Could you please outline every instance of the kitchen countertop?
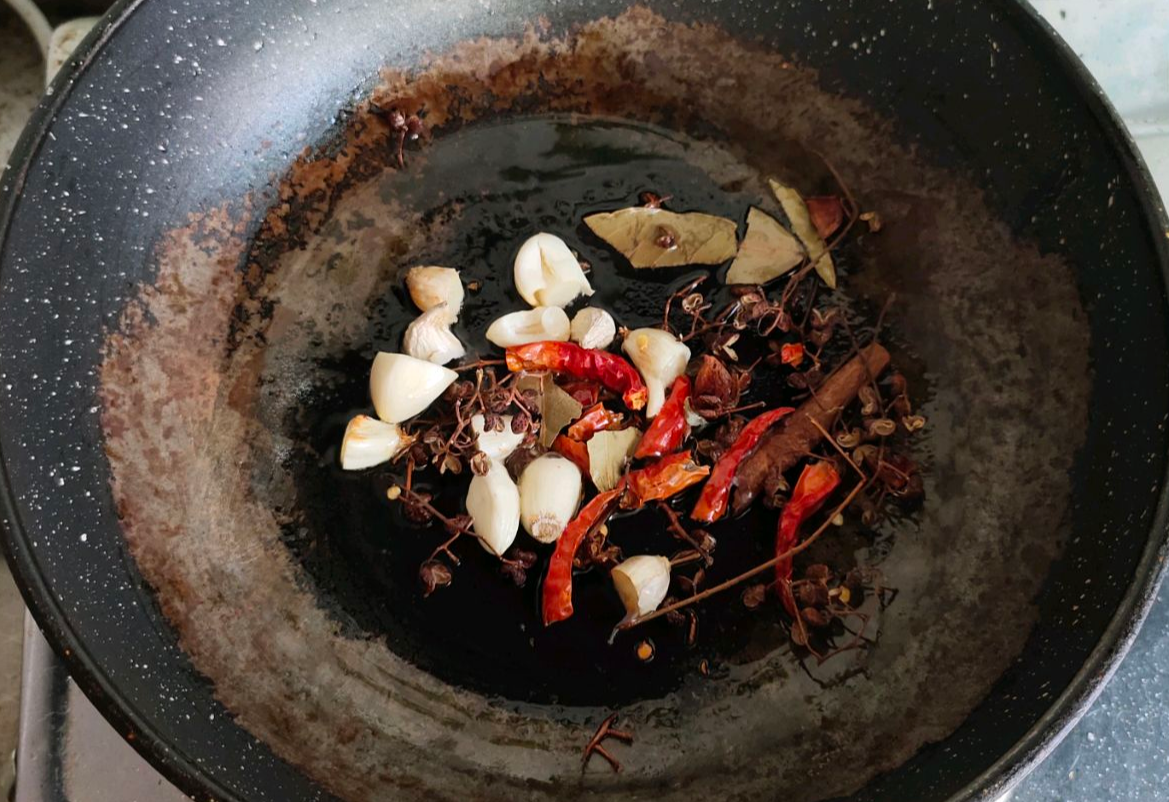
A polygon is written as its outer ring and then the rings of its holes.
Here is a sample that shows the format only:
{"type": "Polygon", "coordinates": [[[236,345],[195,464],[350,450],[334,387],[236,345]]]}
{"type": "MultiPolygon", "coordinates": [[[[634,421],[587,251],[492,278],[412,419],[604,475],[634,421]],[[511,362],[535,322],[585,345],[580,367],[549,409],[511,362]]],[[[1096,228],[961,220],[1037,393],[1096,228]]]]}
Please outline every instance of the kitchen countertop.
{"type": "MultiPolygon", "coordinates": [[[[1130,653],[1096,703],[1043,765],[1030,775],[1014,793],[1014,802],[1144,802],[1169,797],[1169,592],[1162,590],[1144,627],[1130,653]]],[[[1169,5],[1163,0],[1032,0],[1035,5],[1087,64],[1130,127],[1164,195],[1169,197],[1169,5]]],[[[16,20],[0,10],[0,164],[4,163],[36,96],[44,73],[35,48],[16,20]]],[[[0,798],[4,793],[13,745],[23,611],[4,565],[0,564],[0,798]]],[[[87,744],[116,736],[76,691],[58,663],[52,668],[67,691],[61,694],[85,739],[62,739],[65,763],[74,774],[87,770],[108,775],[108,764],[93,759],[87,744]]],[[[141,782],[138,791],[153,802],[172,794],[159,778],[150,779],[150,768],[138,765],[128,769],[141,782]]],[[[55,788],[85,788],[84,778],[74,777],[69,784],[54,783],[55,788]]],[[[40,797],[49,802],[67,798],[90,802],[94,799],[64,792],[60,798],[40,797]]],[[[128,747],[120,743],[119,760],[138,760],[128,747]]],[[[45,714],[64,715],[59,709],[45,710],[45,714]]],[[[40,650],[41,658],[49,662],[47,651],[40,650]]]]}

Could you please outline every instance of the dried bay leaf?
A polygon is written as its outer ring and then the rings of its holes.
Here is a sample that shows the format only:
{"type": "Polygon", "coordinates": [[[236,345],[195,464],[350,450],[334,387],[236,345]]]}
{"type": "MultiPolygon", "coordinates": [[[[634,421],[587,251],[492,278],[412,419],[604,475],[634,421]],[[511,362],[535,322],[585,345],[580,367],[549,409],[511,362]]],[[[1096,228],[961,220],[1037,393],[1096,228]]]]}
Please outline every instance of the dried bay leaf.
{"type": "Polygon", "coordinates": [[[545,448],[549,448],[562,429],[581,415],[583,408],[579,402],[556,384],[550,374],[531,374],[520,377],[517,383],[517,389],[521,392],[536,390],[539,396],[540,420],[540,443],[545,448]]]}
{"type": "Polygon", "coordinates": [[[617,431],[608,430],[595,433],[586,444],[588,450],[590,475],[594,484],[598,490],[603,492],[615,488],[620,480],[626,463],[631,457],[643,433],[634,426],[626,429],[617,431]]]}
{"type": "Polygon", "coordinates": [[[834,263],[823,239],[812,222],[809,210],[802,197],[795,189],[788,187],[773,179],[769,179],[770,187],[792,224],[793,231],[806,248],[817,273],[830,288],[836,289],[836,276],[834,263]]]}
{"type": "Polygon", "coordinates": [[[594,233],[624,255],[635,268],[654,268],[701,264],[716,265],[734,257],[737,249],[737,226],[733,220],[697,212],[677,213],[659,208],[633,207],[586,216],[583,220],[594,233]]]}
{"type": "Polygon", "coordinates": [[[804,248],[797,238],[772,217],[756,207],[751,207],[747,219],[747,231],[726,277],[727,284],[763,284],[788,272],[801,263],[805,256],[804,248]]]}

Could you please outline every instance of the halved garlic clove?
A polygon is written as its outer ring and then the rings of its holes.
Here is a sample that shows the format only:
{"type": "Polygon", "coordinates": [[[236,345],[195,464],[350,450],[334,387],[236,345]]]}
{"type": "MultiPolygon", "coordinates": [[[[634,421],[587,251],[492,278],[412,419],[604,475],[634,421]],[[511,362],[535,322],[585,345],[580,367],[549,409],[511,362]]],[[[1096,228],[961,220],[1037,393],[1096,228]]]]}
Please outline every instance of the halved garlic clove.
{"type": "Polygon", "coordinates": [[[627,559],[612,569],[610,574],[616,589],[626,610],[628,618],[647,614],[657,609],[668,592],[670,581],[670,561],[665,557],[653,555],[638,555],[627,559]]]}
{"type": "Polygon", "coordinates": [[[379,352],[375,358],[370,372],[370,392],[378,418],[389,423],[399,423],[423,411],[447,389],[457,378],[457,373],[444,367],[403,354],[379,352]]]}
{"type": "Polygon", "coordinates": [[[419,266],[408,269],[406,276],[406,285],[412,300],[421,311],[427,312],[439,304],[446,303],[450,322],[457,320],[464,300],[464,289],[459,277],[458,271],[452,268],[435,266],[419,266]]]}
{"type": "Polygon", "coordinates": [[[523,243],[517,254],[514,265],[514,280],[519,293],[531,306],[551,306],[564,307],[581,294],[592,295],[593,291],[576,257],[561,238],[548,233],[538,233],[523,243]]]}
{"type": "Polygon", "coordinates": [[[541,306],[531,310],[519,311],[504,315],[493,322],[486,332],[486,338],[495,345],[504,348],[542,341],[565,341],[569,340],[570,326],[568,317],[562,308],[555,306],[541,306]]]}
{"type": "Polygon", "coordinates": [[[502,462],[508,458],[522,442],[525,436],[523,433],[517,434],[511,430],[512,415],[500,416],[503,427],[501,431],[485,431],[486,422],[483,414],[478,414],[471,417],[472,429],[476,435],[478,450],[484,453],[489,459],[502,462]]]}
{"type": "Polygon", "coordinates": [[[664,402],[666,391],[677,377],[684,372],[690,358],[690,349],[667,331],[654,328],[644,328],[630,331],[626,336],[622,347],[642,376],[649,392],[645,413],[647,418],[654,418],[664,402]]]}
{"type": "Polygon", "coordinates": [[[616,335],[616,326],[612,317],[607,311],[594,307],[585,307],[576,313],[571,322],[570,335],[572,340],[584,348],[591,349],[605,349],[611,344],[616,335]]]}
{"type": "Polygon", "coordinates": [[[439,365],[443,365],[466,354],[465,349],[457,337],[450,331],[450,324],[453,319],[450,315],[449,308],[445,302],[434,306],[410,323],[406,330],[403,340],[403,352],[409,356],[439,365]]]}
{"type": "Polygon", "coordinates": [[[341,467],[345,470],[359,470],[371,467],[391,460],[411,445],[416,438],[403,432],[396,423],[389,423],[364,415],[357,415],[349,421],[343,436],[340,452],[341,467]]]}
{"type": "Polygon", "coordinates": [[[505,466],[499,461],[492,461],[487,474],[472,476],[466,499],[466,509],[472,519],[474,532],[484,549],[498,556],[502,556],[515,540],[520,525],[520,496],[516,484],[511,478],[505,466]]]}
{"type": "Polygon", "coordinates": [[[534,538],[543,543],[551,543],[559,538],[576,513],[582,493],[581,471],[570,461],[555,454],[545,454],[528,464],[519,478],[520,508],[520,520],[525,530],[534,538]]]}

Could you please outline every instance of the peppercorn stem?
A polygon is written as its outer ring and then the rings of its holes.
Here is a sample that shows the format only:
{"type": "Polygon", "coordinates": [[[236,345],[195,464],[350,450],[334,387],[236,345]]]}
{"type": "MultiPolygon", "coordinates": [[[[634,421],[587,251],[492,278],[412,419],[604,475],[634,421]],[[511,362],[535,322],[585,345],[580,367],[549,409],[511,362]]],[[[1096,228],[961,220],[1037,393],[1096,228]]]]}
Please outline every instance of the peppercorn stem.
{"type": "Polygon", "coordinates": [[[665,513],[669,521],[669,529],[677,537],[687,543],[700,554],[704,563],[709,567],[713,561],[709,554],[703,547],[702,543],[695,539],[692,534],[685,529],[675,511],[664,501],[658,501],[658,505],[665,513]]]}
{"type": "Polygon", "coordinates": [[[858,474],[864,482],[869,479],[860,468],[843,449],[829,433],[814,417],[809,415],[808,419],[817,430],[821,433],[823,437],[844,459],[858,474]]]}
{"type": "Polygon", "coordinates": [[[774,567],[779,563],[807,549],[829,527],[836,516],[842,513],[869,482],[863,481],[858,483],[846,497],[811,535],[801,543],[786,551],[738,575],[687,598],[658,609],[650,613],[621,622],[616,626],[615,631],[623,631],[693,604],[737,585],[774,567]]]}

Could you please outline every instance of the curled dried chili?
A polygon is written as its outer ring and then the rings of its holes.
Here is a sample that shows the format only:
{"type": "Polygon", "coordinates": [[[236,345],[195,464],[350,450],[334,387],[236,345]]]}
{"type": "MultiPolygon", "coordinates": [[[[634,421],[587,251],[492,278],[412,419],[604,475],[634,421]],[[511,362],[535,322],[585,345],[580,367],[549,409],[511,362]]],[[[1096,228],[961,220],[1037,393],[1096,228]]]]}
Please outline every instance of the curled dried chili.
{"type": "Polygon", "coordinates": [[[606,409],[602,404],[598,403],[589,408],[578,420],[568,427],[566,434],[571,438],[579,442],[586,442],[597,432],[605,430],[618,428],[623,420],[624,415],[606,409]]]}
{"type": "Polygon", "coordinates": [[[805,353],[804,345],[798,343],[786,343],[781,346],[780,354],[781,358],[781,363],[787,365],[797,366],[803,361],[805,353]]]}
{"type": "Polygon", "coordinates": [[[550,560],[542,589],[542,615],[545,626],[567,619],[573,614],[572,593],[572,572],[575,553],[588,535],[603,523],[616,508],[624,489],[623,483],[616,488],[599,494],[587,503],[567,526],[556,544],[555,550],[550,560]]]}
{"type": "Polygon", "coordinates": [[[667,499],[695,484],[711,473],[709,467],[699,465],[693,460],[692,453],[688,450],[667,456],[648,466],[631,472],[625,478],[625,493],[621,501],[622,509],[633,509],[638,508],[651,501],[667,499]]]}
{"type": "Polygon", "coordinates": [[[667,399],[639,442],[634,454],[635,459],[658,457],[674,452],[680,447],[690,428],[686,418],[685,406],[691,392],[691,383],[689,377],[681,376],[674,381],[667,399]]]}
{"type": "Polygon", "coordinates": [[[732,445],[718,460],[691,514],[692,519],[709,523],[717,520],[724,515],[729,504],[729,497],[736,471],[741,463],[751,454],[766,431],[777,421],[795,410],[790,407],[781,407],[758,415],[746,424],[732,445]]]}
{"type": "Polygon", "coordinates": [[[542,341],[508,348],[505,353],[507,367],[511,372],[544,370],[567,374],[573,377],[597,382],[607,389],[621,394],[624,402],[631,410],[639,410],[645,406],[648,396],[647,388],[637,370],[622,357],[605,351],[584,348],[569,342],[542,341]]]}
{"type": "Polygon", "coordinates": [[[587,445],[579,441],[562,434],[557,436],[552,445],[552,450],[571,460],[581,471],[586,478],[589,474],[590,465],[587,445]]]}
{"type": "MultiPolygon", "coordinates": [[[[776,556],[782,555],[797,544],[798,531],[803,522],[820,508],[831,493],[840,483],[840,475],[830,461],[818,461],[806,466],[802,471],[790,498],[783,508],[777,529],[776,546],[776,556]]],[[[799,614],[791,589],[792,558],[787,556],[776,564],[776,577],[780,597],[787,612],[794,618],[799,614]]]]}

